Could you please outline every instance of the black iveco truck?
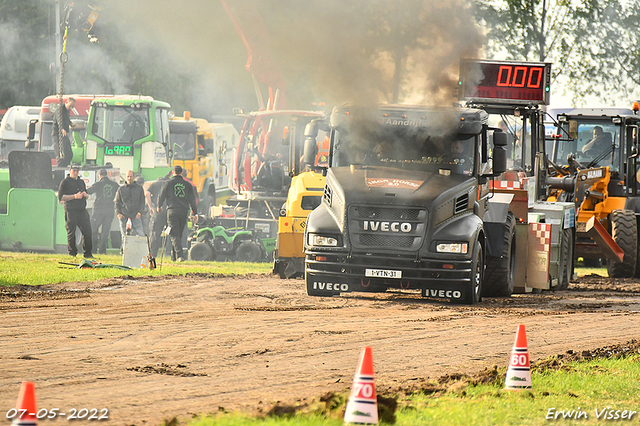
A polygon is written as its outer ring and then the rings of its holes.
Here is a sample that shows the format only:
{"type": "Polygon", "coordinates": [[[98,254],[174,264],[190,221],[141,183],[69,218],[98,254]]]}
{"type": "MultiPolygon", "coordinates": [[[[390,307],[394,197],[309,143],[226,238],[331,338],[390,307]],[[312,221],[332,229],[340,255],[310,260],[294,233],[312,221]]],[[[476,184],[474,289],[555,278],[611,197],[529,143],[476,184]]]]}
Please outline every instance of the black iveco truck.
{"type": "MultiPolygon", "coordinates": [[[[346,292],[383,292],[390,288],[421,290],[423,296],[447,299],[453,302],[472,304],[480,301],[486,261],[493,253],[502,253],[509,201],[490,192],[489,179],[505,171],[507,137],[498,129],[488,127],[484,111],[458,108],[442,109],[394,105],[387,105],[371,110],[347,106],[335,108],[331,116],[330,168],[327,173],[322,204],[309,214],[305,232],[305,274],[307,293],[313,296],[331,296],[346,292]]],[[[305,157],[314,155],[313,145],[305,147],[305,157]]]]}

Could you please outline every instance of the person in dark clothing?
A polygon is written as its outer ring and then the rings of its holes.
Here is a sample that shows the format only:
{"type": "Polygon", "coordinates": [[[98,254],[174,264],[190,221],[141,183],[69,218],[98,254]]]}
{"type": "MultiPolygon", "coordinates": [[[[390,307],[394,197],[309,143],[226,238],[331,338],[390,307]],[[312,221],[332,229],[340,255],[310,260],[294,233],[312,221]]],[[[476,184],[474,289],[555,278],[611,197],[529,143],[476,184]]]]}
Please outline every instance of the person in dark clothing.
{"type": "Polygon", "coordinates": [[[183,168],[178,165],[174,167],[172,179],[165,183],[161,191],[158,202],[158,213],[162,212],[162,206],[166,201],[167,219],[168,225],[171,229],[169,234],[171,238],[172,246],[172,260],[185,261],[182,245],[182,234],[187,222],[189,211],[191,208],[191,216],[194,223],[197,222],[197,206],[193,186],[182,177],[183,168]]]}
{"type": "Polygon", "coordinates": [[[146,191],[144,190],[145,186],[145,181],[142,176],[138,176],[135,181],[139,186],[143,188],[143,194],[145,194],[145,202],[143,212],[141,218],[143,229],[144,235],[150,235],[150,212],[146,202],[146,191]]]}
{"type": "Polygon", "coordinates": [[[79,178],[79,166],[73,163],[70,167],[68,176],[61,181],[58,192],[58,198],[61,203],[64,203],[65,211],[65,227],[67,231],[68,254],[75,257],[77,254],[76,235],[76,227],[80,228],[82,235],[84,258],[93,258],[92,253],[92,242],[91,223],[89,215],[86,209],[86,200],[89,196],[86,187],[85,182],[79,178]]]}
{"type": "Polygon", "coordinates": [[[135,182],[135,173],[130,169],[125,176],[126,183],[118,189],[116,194],[115,207],[116,214],[119,220],[120,230],[122,237],[122,245],[121,252],[123,252],[127,221],[131,219],[131,227],[132,235],[143,236],[144,234],[141,218],[144,210],[145,202],[144,191],[142,187],[135,182]]]}
{"type": "Polygon", "coordinates": [[[106,249],[109,235],[114,215],[114,201],[119,185],[107,177],[108,173],[106,169],[99,169],[99,173],[100,180],[86,190],[88,194],[96,194],[96,198],[94,204],[92,212],[92,223],[93,249],[94,255],[96,251],[101,254],[106,254],[106,249]]]}
{"type": "Polygon", "coordinates": [[[69,97],[64,104],[60,105],[53,122],[52,137],[57,166],[66,167],[72,162],[73,153],[69,136],[72,125],[70,118],[70,110],[75,107],[76,101],[73,97],[69,97]],[[59,128],[58,119],[60,120],[60,126],[59,128]]]}
{"type": "Polygon", "coordinates": [[[151,256],[155,258],[162,244],[162,231],[167,224],[166,202],[163,206],[158,206],[158,201],[160,193],[163,187],[168,180],[166,177],[161,177],[150,184],[145,192],[145,197],[151,216],[149,227],[151,236],[150,235],[151,256]],[[163,207],[162,212],[158,213],[158,207],[163,207]]]}

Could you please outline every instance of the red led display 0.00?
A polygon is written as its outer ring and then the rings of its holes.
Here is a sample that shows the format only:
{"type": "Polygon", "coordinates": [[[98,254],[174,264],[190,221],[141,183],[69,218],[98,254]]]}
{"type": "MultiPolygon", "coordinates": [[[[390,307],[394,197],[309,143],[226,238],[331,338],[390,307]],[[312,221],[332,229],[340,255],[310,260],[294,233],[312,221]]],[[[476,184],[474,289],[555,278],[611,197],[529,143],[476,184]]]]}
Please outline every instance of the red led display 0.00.
{"type": "Polygon", "coordinates": [[[542,67],[535,67],[517,66],[503,65],[499,67],[497,78],[496,86],[501,87],[524,87],[534,89],[540,89],[544,70],[542,67]]]}
{"type": "Polygon", "coordinates": [[[550,93],[549,88],[551,69],[551,63],[534,63],[511,61],[462,60],[459,83],[460,87],[459,96],[461,100],[472,100],[476,102],[481,102],[512,105],[517,104],[549,104],[550,93]]]}

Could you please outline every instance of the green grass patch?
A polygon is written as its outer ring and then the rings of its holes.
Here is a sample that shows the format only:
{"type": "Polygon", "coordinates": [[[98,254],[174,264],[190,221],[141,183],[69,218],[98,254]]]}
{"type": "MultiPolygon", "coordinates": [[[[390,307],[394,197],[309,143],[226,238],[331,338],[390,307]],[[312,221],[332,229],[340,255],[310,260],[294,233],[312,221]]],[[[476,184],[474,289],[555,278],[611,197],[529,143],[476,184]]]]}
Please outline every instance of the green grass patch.
{"type": "Polygon", "coordinates": [[[608,273],[606,265],[606,262],[602,262],[603,266],[592,267],[590,266],[586,266],[582,258],[578,258],[574,266],[574,273],[578,275],[578,277],[586,276],[594,274],[595,275],[599,275],[603,277],[608,277],[608,273]]]}
{"type": "MultiPolygon", "coordinates": [[[[189,261],[176,263],[165,257],[162,263],[157,259],[157,268],[153,270],[145,269],[137,269],[124,270],[113,268],[79,269],[75,266],[67,263],[78,265],[83,259],[82,255],[75,258],[64,254],[47,254],[0,252],[0,286],[31,285],[44,285],[65,282],[92,281],[105,278],[124,276],[144,276],[185,275],[189,273],[215,274],[225,276],[269,273],[273,266],[269,263],[217,262],[201,262],[189,261]]],[[[98,256],[93,260],[103,264],[122,265],[122,255],[107,254],[98,256]]]]}
{"type": "MultiPolygon", "coordinates": [[[[562,361],[561,357],[554,357],[537,367],[532,367],[532,390],[504,390],[504,377],[507,368],[484,371],[476,377],[444,378],[417,389],[409,394],[399,391],[394,395],[379,396],[378,408],[381,425],[421,426],[426,425],[477,426],[514,425],[565,425],[640,424],[640,357],[635,349],[632,355],[611,359],[594,359],[587,361],[562,361]]],[[[342,425],[346,395],[323,396],[309,403],[293,407],[274,407],[269,413],[249,414],[224,412],[223,407],[215,414],[188,421],[187,426],[294,425],[317,426],[342,425]]]]}

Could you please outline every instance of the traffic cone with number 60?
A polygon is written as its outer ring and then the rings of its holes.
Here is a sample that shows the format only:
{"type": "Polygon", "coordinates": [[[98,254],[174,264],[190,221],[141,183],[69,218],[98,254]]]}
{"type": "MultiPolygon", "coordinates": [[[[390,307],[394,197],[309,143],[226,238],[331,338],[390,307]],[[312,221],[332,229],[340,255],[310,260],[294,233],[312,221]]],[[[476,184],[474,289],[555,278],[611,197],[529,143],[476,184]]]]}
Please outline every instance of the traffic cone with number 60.
{"type": "Polygon", "coordinates": [[[32,382],[23,381],[22,384],[16,405],[15,412],[11,426],[38,426],[36,401],[35,392],[35,384],[32,382]]]}
{"type": "Polygon", "coordinates": [[[505,389],[531,389],[532,387],[530,368],[528,347],[527,342],[525,327],[524,325],[519,325],[517,332],[508,367],[505,380],[505,389]]]}
{"type": "Polygon", "coordinates": [[[348,401],[346,407],[344,419],[345,423],[370,424],[378,424],[378,418],[377,398],[375,386],[372,349],[366,345],[362,351],[356,372],[354,378],[352,390],[348,401]]]}

